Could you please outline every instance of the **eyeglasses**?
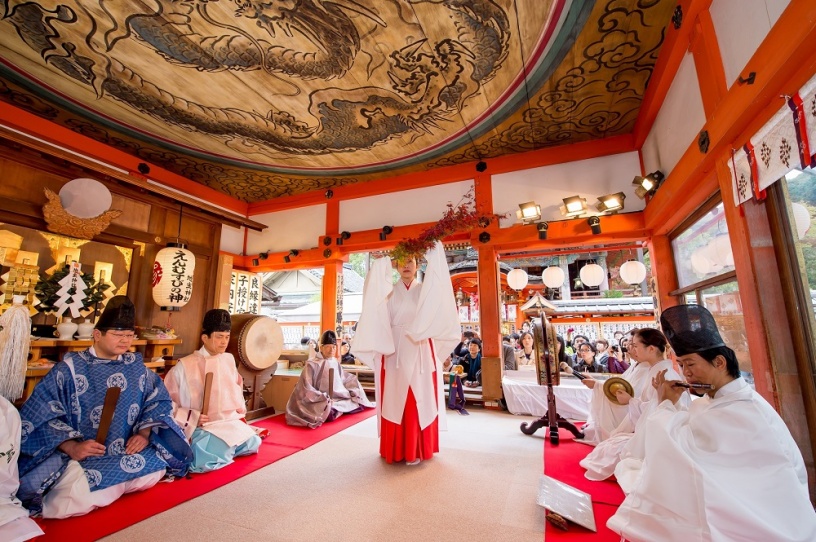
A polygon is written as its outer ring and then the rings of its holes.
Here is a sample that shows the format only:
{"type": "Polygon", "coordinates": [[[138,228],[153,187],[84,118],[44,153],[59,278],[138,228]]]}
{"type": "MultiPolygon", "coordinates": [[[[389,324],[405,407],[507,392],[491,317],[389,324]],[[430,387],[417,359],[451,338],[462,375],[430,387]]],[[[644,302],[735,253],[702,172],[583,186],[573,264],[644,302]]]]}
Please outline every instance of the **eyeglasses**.
{"type": "Polygon", "coordinates": [[[108,332],[107,335],[115,338],[118,340],[132,340],[136,337],[134,333],[120,333],[108,332]]]}
{"type": "Polygon", "coordinates": [[[579,349],[579,352],[584,353],[588,352],[592,352],[592,350],[588,348],[583,348],[579,349]]]}

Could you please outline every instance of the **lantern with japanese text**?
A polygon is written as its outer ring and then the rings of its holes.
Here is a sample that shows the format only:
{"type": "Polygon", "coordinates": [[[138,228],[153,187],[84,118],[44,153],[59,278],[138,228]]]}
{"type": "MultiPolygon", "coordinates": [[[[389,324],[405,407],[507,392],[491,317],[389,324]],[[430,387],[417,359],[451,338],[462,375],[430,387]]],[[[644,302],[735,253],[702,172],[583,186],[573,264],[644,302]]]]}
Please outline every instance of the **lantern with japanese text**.
{"type": "Polygon", "coordinates": [[[160,307],[162,311],[177,311],[189,302],[192,293],[195,264],[195,255],[187,249],[185,244],[179,243],[168,243],[167,247],[157,253],[153,266],[152,277],[153,299],[160,307]]]}

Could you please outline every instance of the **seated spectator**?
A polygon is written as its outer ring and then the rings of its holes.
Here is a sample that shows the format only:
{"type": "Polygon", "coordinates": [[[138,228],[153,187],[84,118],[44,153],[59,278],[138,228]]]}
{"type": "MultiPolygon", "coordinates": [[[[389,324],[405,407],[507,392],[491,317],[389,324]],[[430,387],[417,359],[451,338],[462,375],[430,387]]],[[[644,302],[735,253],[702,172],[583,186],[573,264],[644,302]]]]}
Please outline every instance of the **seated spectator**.
{"type": "Polygon", "coordinates": [[[520,343],[520,336],[519,334],[514,332],[510,334],[511,342],[512,347],[513,346],[515,352],[521,348],[520,343]]]}
{"type": "Polygon", "coordinates": [[[465,387],[476,387],[481,385],[481,339],[475,338],[470,341],[468,348],[468,352],[465,357],[460,360],[466,371],[464,382],[465,387]]]}
{"type": "Polygon", "coordinates": [[[321,337],[320,353],[314,359],[307,362],[288,401],[285,414],[287,424],[295,426],[306,426],[314,429],[326,422],[332,421],[345,413],[352,413],[376,406],[367,397],[356,376],[343,370],[337,358],[337,339],[334,331],[328,329],[321,337]],[[333,386],[330,390],[330,369],[334,370],[333,386]]]}
{"type": "Polygon", "coordinates": [[[572,347],[574,351],[574,355],[571,361],[573,366],[580,361],[579,350],[580,345],[586,343],[590,342],[588,338],[584,335],[578,334],[573,337],[572,343],[572,347]]]}
{"type": "Polygon", "coordinates": [[[226,352],[230,337],[231,319],[229,312],[222,309],[212,309],[205,314],[202,325],[201,340],[203,344],[201,349],[181,359],[167,374],[164,381],[174,405],[174,417],[190,440],[193,451],[193,462],[189,470],[200,473],[216,470],[233,463],[235,457],[257,453],[262,440],[245,421],[246,409],[243,393],[243,380],[236,368],[236,363],[232,354],[226,352]],[[207,412],[203,411],[205,380],[208,373],[213,375],[207,412]]]}
{"type": "Polygon", "coordinates": [[[512,345],[512,340],[510,336],[504,335],[502,342],[502,361],[505,370],[517,370],[517,362],[515,356],[515,352],[512,345]]]}
{"type": "Polygon", "coordinates": [[[614,374],[623,374],[629,367],[629,363],[618,358],[620,355],[620,349],[618,345],[609,345],[607,363],[607,372],[614,374]]]}
{"type": "Polygon", "coordinates": [[[609,372],[608,367],[607,360],[609,355],[608,351],[609,347],[609,342],[603,338],[599,338],[595,343],[596,358],[596,362],[601,368],[601,372],[609,372]]]}
{"type": "Polygon", "coordinates": [[[350,353],[350,343],[344,339],[341,343],[340,351],[341,361],[342,364],[353,365],[358,364],[354,355],[350,353]]]}
{"type": "Polygon", "coordinates": [[[582,373],[587,372],[597,373],[602,372],[602,368],[595,360],[596,353],[594,348],[591,343],[587,342],[579,343],[577,354],[576,362],[573,367],[574,371],[582,373]]]}
{"type": "Polygon", "coordinates": [[[301,340],[301,344],[303,348],[307,350],[308,354],[307,360],[311,360],[314,359],[318,352],[317,342],[313,339],[305,335],[301,340]]]}
{"type": "Polygon", "coordinates": [[[534,339],[531,333],[528,331],[522,333],[520,341],[521,345],[521,349],[516,354],[517,365],[519,369],[526,368],[535,367],[535,357],[533,349],[534,345],[534,339]]]}

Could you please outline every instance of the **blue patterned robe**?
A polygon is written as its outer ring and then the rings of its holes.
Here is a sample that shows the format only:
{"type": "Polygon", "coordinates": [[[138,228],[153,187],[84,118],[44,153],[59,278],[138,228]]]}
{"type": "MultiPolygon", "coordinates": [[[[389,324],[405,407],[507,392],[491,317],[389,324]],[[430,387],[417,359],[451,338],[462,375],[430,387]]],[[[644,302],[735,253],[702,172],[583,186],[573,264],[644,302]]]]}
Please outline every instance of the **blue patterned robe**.
{"type": "Polygon", "coordinates": [[[192,459],[192,452],[181,430],[173,419],[172,401],[161,379],[143,365],[141,353],[125,353],[116,361],[97,358],[87,351],[69,353],[65,361],[56,364],[36,387],[21,409],[22,429],[19,466],[21,486],[18,495],[30,510],[41,510],[42,495],[58,480],[68,463],[70,457],[57,448],[68,439],[90,440],[96,437],[107,387],[118,386],[121,392],[105,444],[107,449],[105,456],[91,457],[80,461],[92,491],[109,487],[164,469],[170,474],[178,476],[185,474],[192,459]],[[127,439],[148,427],[152,428],[148,446],[137,454],[125,455],[127,439]]]}

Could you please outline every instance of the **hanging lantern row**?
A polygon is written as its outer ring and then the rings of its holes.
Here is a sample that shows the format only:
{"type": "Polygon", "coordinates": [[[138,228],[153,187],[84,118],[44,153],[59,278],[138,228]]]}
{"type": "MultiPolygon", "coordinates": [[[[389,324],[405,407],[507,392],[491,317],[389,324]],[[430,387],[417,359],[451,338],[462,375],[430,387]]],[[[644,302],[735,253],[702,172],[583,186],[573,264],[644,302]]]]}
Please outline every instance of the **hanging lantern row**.
{"type": "Polygon", "coordinates": [[[646,267],[642,262],[634,260],[629,260],[621,265],[619,272],[621,279],[626,283],[630,285],[634,285],[642,283],[645,280],[647,273],[646,267]]]}
{"type": "Polygon", "coordinates": [[[153,301],[159,305],[162,311],[178,311],[189,302],[191,298],[195,265],[195,255],[187,249],[186,245],[181,243],[168,243],[167,247],[160,250],[157,254],[153,265],[152,282],[153,301]]]}
{"type": "Polygon", "coordinates": [[[604,269],[600,265],[593,263],[594,264],[589,264],[582,267],[579,273],[582,282],[585,286],[594,287],[600,286],[603,282],[605,275],[604,269]]]}

